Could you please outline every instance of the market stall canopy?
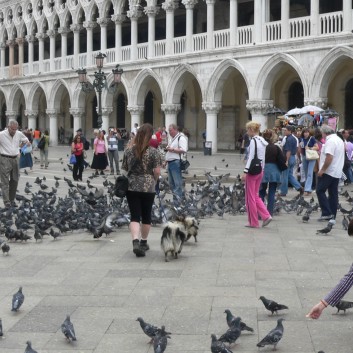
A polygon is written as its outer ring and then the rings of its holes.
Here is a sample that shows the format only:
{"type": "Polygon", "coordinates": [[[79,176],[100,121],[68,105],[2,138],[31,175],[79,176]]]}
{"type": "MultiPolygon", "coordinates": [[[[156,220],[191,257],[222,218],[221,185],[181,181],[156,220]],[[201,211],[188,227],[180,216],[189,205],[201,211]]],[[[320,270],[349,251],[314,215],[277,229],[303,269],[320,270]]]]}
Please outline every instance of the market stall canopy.
{"type": "Polygon", "coordinates": [[[301,110],[300,114],[304,114],[306,113],[313,112],[315,114],[322,112],[323,110],[322,108],[312,105],[307,105],[300,109],[301,110]]]}
{"type": "Polygon", "coordinates": [[[306,113],[307,114],[303,114],[298,121],[298,125],[303,126],[309,126],[310,124],[314,120],[314,116],[306,113]]]}
{"type": "Polygon", "coordinates": [[[286,113],[287,116],[295,115],[299,115],[302,114],[301,109],[296,107],[296,108],[291,109],[291,110],[286,113]]]}

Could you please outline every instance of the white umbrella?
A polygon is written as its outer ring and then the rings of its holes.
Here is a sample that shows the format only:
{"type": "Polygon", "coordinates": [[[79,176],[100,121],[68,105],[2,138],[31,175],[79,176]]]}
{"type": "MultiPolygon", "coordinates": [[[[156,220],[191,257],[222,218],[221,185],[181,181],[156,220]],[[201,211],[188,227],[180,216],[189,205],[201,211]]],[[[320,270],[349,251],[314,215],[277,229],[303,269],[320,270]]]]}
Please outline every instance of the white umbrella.
{"type": "Polygon", "coordinates": [[[323,109],[319,107],[312,105],[307,105],[300,109],[301,110],[301,114],[309,113],[310,112],[319,113],[323,111],[323,109]]]}
{"type": "Polygon", "coordinates": [[[291,110],[286,113],[287,116],[293,115],[297,115],[302,114],[301,109],[296,107],[296,108],[291,109],[291,110]]]}

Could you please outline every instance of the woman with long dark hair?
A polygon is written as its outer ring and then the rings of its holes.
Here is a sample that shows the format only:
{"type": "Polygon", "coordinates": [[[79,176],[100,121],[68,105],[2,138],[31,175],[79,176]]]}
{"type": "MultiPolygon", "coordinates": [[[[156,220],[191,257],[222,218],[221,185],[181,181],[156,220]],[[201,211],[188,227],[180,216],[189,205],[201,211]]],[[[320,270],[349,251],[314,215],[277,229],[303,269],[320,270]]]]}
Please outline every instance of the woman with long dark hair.
{"type": "Polygon", "coordinates": [[[133,251],[137,257],[145,256],[145,252],[150,249],[147,240],[151,225],[151,213],[155,195],[155,190],[156,182],[160,174],[160,170],[161,160],[156,149],[149,145],[153,132],[153,127],[149,124],[143,124],[138,130],[133,144],[125,150],[122,166],[122,169],[128,172],[129,185],[128,190],[126,195],[131,215],[130,229],[133,245],[133,251]]]}

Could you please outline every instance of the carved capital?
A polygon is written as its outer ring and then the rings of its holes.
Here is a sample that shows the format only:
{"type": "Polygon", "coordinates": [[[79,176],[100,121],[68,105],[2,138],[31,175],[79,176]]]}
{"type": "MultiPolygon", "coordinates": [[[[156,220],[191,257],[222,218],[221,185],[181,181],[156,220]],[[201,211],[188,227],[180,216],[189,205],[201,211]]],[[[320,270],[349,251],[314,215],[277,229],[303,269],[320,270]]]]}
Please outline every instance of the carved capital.
{"type": "Polygon", "coordinates": [[[174,10],[178,8],[178,1],[172,0],[167,0],[163,3],[162,4],[162,8],[167,12],[174,12],[174,10]]]}
{"type": "Polygon", "coordinates": [[[84,22],[83,23],[83,27],[87,29],[88,31],[88,29],[92,29],[96,27],[97,26],[97,22],[91,21],[86,21],[84,22]]]}
{"type": "Polygon", "coordinates": [[[36,41],[36,37],[33,35],[26,35],[25,38],[26,39],[28,43],[32,43],[36,41]]]}
{"type": "Polygon", "coordinates": [[[33,111],[25,110],[24,113],[28,118],[29,119],[36,119],[38,115],[38,111],[34,110],[33,111]]]}
{"type": "Polygon", "coordinates": [[[5,48],[6,50],[6,43],[2,42],[0,44],[0,49],[4,50],[5,48]]]}
{"type": "Polygon", "coordinates": [[[323,98],[319,97],[317,98],[313,98],[315,99],[309,98],[305,98],[304,100],[304,104],[305,106],[309,105],[313,105],[323,109],[327,107],[328,99],[329,98],[323,98]]]}
{"type": "Polygon", "coordinates": [[[16,119],[17,115],[17,111],[9,111],[7,110],[5,114],[9,121],[10,120],[18,120],[16,119]]]}
{"type": "Polygon", "coordinates": [[[161,110],[166,114],[177,114],[181,109],[181,104],[161,104],[161,110]]]}
{"type": "Polygon", "coordinates": [[[12,47],[14,47],[16,43],[14,39],[11,39],[6,41],[7,46],[12,47]]]}
{"type": "Polygon", "coordinates": [[[186,9],[193,9],[195,5],[197,2],[197,0],[182,0],[182,2],[184,5],[186,9]]]}
{"type": "Polygon", "coordinates": [[[156,6],[148,6],[144,8],[144,12],[148,17],[152,16],[150,17],[156,16],[159,12],[160,8],[156,6]]]}
{"type": "Polygon", "coordinates": [[[63,36],[64,36],[71,32],[71,30],[67,27],[59,27],[58,29],[58,33],[59,33],[63,36]]]}
{"type": "Polygon", "coordinates": [[[105,107],[107,108],[102,108],[102,116],[108,116],[113,112],[113,108],[111,107],[105,107]]]}
{"type": "Polygon", "coordinates": [[[114,24],[122,24],[126,19],[126,15],[120,14],[115,15],[111,16],[112,21],[116,23],[114,24]]]}
{"type": "Polygon", "coordinates": [[[246,108],[253,114],[265,114],[265,113],[268,109],[273,108],[273,100],[246,100],[246,108]]]}
{"type": "Polygon", "coordinates": [[[144,112],[144,106],[127,106],[127,110],[132,114],[142,114],[140,113],[144,112]]]}
{"type": "Polygon", "coordinates": [[[55,109],[46,109],[46,113],[50,119],[56,119],[58,114],[57,115],[57,110],[55,109]]]}
{"type": "Polygon", "coordinates": [[[55,30],[49,30],[48,29],[47,34],[50,38],[55,38],[55,37],[57,33],[55,30]]]}
{"type": "Polygon", "coordinates": [[[25,40],[25,38],[21,37],[15,39],[16,42],[19,46],[24,44],[25,40]]]}
{"type": "Polygon", "coordinates": [[[217,0],[206,0],[206,4],[209,5],[214,5],[216,1],[217,0]]]}
{"type": "Polygon", "coordinates": [[[98,17],[97,22],[101,27],[105,27],[109,24],[111,20],[108,18],[99,18],[98,17]]]}
{"type": "Polygon", "coordinates": [[[70,108],[69,111],[71,115],[75,118],[75,117],[77,118],[78,117],[82,117],[85,112],[84,111],[84,110],[77,108],[70,108]]]}
{"type": "Polygon", "coordinates": [[[139,10],[139,6],[134,6],[128,11],[127,12],[127,17],[129,17],[131,19],[139,19],[137,18],[141,17],[142,13],[140,9],[139,10]]]}
{"type": "Polygon", "coordinates": [[[47,36],[47,34],[45,33],[36,33],[35,35],[38,40],[40,41],[44,40],[47,36]]]}
{"type": "Polygon", "coordinates": [[[82,24],[71,24],[70,26],[70,30],[74,32],[79,32],[81,31],[83,27],[82,24]]]}
{"type": "Polygon", "coordinates": [[[207,114],[218,114],[218,113],[221,109],[222,108],[222,104],[221,103],[213,102],[203,102],[202,104],[202,108],[206,113],[207,114]]]}

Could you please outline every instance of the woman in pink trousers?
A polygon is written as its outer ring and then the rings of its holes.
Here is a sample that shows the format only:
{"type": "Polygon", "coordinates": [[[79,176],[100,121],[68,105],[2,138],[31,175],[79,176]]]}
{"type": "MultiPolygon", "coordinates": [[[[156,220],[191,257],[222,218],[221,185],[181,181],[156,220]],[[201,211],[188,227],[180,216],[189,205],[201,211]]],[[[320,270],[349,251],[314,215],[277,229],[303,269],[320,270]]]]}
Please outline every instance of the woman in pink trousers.
{"type": "Polygon", "coordinates": [[[259,195],[259,190],[263,176],[263,170],[265,162],[265,154],[267,143],[259,134],[261,124],[251,121],[246,124],[247,133],[251,139],[249,147],[249,155],[242,178],[245,183],[245,198],[248,217],[248,224],[244,227],[259,228],[259,223],[258,216],[263,220],[262,227],[266,226],[273,220],[265,205],[259,195]],[[256,147],[257,156],[261,161],[262,169],[260,173],[255,175],[250,174],[249,170],[251,163],[255,156],[255,149],[256,147]],[[254,144],[256,139],[256,145],[254,144]]]}

